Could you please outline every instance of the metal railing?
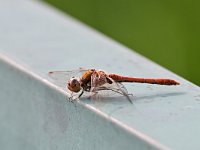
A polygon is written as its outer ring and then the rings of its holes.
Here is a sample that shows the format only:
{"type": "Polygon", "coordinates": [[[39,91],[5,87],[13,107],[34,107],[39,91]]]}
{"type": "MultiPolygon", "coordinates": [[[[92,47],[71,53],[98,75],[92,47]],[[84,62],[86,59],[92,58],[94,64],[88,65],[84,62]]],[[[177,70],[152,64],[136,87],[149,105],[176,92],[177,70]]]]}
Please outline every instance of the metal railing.
{"type": "Polygon", "coordinates": [[[124,149],[199,149],[200,145],[198,141],[200,124],[199,119],[200,91],[198,87],[145,58],[86,26],[64,14],[60,13],[38,1],[28,0],[9,0],[0,2],[0,17],[1,21],[0,28],[0,102],[0,144],[2,149],[92,149],[110,149],[108,150],[124,149]],[[134,101],[132,105],[128,101],[117,99],[111,99],[102,101],[97,105],[89,100],[72,102],[66,100],[67,96],[65,90],[53,84],[48,77],[48,72],[52,70],[70,70],[81,67],[94,68],[125,75],[143,77],[165,77],[174,79],[180,82],[181,86],[171,87],[155,85],[137,84],[126,84],[128,91],[134,95],[134,101]]]}

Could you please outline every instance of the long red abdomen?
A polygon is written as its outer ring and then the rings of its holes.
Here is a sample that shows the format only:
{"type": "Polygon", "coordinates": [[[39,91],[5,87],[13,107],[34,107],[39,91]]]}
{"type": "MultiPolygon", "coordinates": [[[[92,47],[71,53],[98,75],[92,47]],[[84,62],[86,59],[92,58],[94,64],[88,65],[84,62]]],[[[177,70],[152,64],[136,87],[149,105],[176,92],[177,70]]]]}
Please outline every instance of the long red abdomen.
{"type": "Polygon", "coordinates": [[[114,81],[119,82],[132,82],[145,83],[152,84],[167,85],[177,85],[181,84],[175,81],[176,80],[169,79],[165,79],[159,78],[161,79],[151,78],[142,78],[126,77],[114,74],[109,74],[109,77],[113,79],[114,81]]]}

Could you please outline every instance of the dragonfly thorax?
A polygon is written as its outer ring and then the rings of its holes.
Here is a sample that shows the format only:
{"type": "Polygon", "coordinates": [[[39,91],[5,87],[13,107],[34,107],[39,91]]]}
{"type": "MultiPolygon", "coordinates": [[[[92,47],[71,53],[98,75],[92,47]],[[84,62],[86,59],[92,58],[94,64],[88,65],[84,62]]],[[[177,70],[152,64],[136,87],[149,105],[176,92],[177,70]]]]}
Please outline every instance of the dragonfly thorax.
{"type": "Polygon", "coordinates": [[[67,85],[67,87],[70,91],[78,93],[76,92],[79,92],[81,90],[81,86],[79,78],[72,77],[68,82],[67,85]]]}

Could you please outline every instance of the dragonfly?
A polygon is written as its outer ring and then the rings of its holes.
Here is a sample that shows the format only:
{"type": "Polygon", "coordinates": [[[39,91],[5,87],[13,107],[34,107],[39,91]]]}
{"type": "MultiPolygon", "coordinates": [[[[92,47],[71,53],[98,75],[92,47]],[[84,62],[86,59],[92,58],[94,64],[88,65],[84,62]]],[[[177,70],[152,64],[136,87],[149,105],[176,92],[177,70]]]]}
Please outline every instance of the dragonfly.
{"type": "Polygon", "coordinates": [[[125,82],[146,83],[150,84],[167,85],[179,85],[180,83],[176,81],[171,79],[159,78],[145,78],[131,77],[110,73],[106,73],[105,71],[96,69],[87,69],[79,68],[79,69],[67,71],[51,71],[48,73],[51,78],[57,83],[57,85],[61,86],[68,90],[71,94],[69,98],[70,100],[74,100],[78,99],[82,96],[84,92],[89,92],[90,94],[90,98],[92,98],[96,97],[96,95],[102,91],[108,91],[112,93],[112,94],[116,93],[123,96],[131,103],[132,103],[132,99],[131,98],[132,94],[129,94],[127,90],[123,84],[125,82]],[[78,97],[74,95],[78,93],[78,97]]]}

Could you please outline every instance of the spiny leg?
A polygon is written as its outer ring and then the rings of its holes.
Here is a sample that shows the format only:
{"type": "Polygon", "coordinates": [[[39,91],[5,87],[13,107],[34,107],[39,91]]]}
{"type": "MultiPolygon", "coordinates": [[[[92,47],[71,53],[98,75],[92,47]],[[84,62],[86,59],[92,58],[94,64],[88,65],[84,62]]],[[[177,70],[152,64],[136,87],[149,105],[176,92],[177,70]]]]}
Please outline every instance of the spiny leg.
{"type": "Polygon", "coordinates": [[[80,98],[83,94],[84,92],[83,88],[82,90],[78,97],[76,98],[80,98]]]}

